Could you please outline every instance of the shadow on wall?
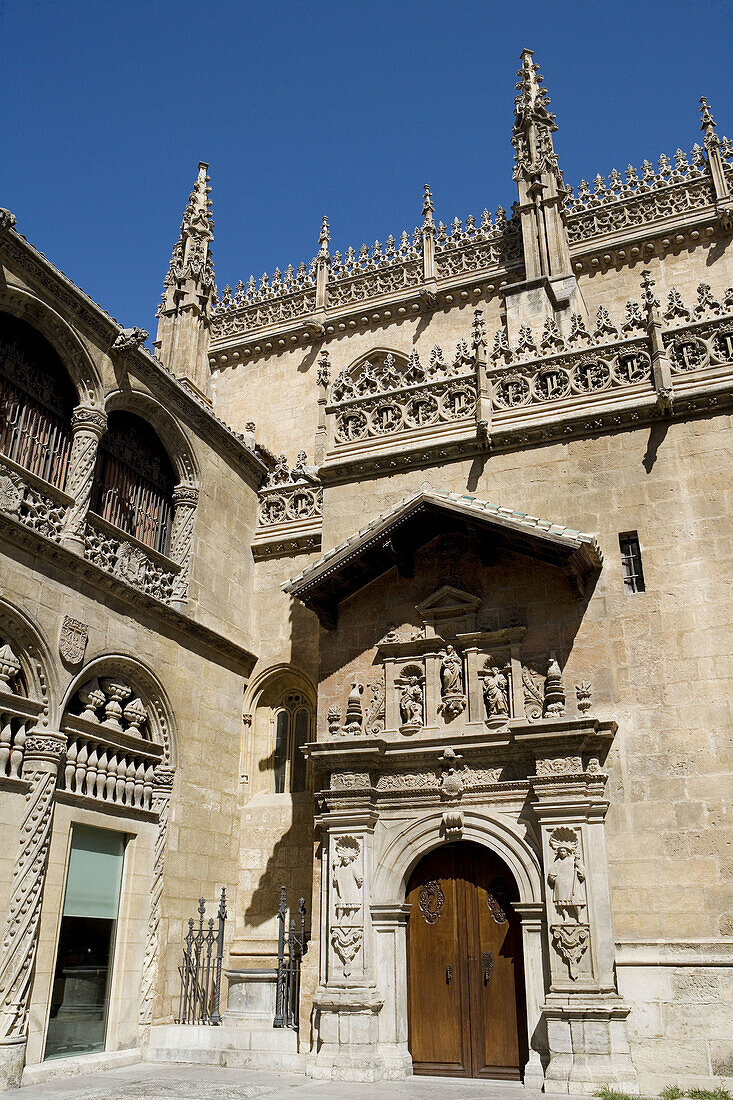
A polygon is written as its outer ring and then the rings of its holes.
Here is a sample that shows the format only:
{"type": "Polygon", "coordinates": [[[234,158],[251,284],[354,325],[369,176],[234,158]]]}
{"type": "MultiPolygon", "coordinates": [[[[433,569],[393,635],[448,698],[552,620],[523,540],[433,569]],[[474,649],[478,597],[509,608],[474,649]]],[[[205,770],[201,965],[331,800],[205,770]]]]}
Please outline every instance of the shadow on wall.
{"type": "Polygon", "coordinates": [[[267,864],[261,875],[245,913],[245,920],[252,927],[274,921],[278,911],[281,887],[286,886],[288,904],[292,914],[296,914],[299,897],[305,897],[307,909],[306,927],[310,929],[311,919],[310,913],[313,877],[313,857],[315,838],[315,831],[313,823],[313,794],[309,792],[282,797],[291,799],[292,811],[292,820],[288,829],[277,841],[269,852],[267,864]]]}

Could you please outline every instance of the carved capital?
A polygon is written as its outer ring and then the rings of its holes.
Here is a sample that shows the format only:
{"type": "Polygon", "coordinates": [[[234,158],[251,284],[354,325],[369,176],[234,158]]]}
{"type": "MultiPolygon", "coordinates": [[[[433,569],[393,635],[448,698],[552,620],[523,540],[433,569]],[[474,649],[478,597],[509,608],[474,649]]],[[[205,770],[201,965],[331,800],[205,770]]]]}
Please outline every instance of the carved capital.
{"type": "Polygon", "coordinates": [[[36,732],[28,735],[25,742],[24,753],[24,764],[29,763],[32,759],[39,760],[46,760],[51,763],[59,763],[66,755],[67,742],[66,735],[59,733],[40,733],[36,732]]]}
{"type": "Polygon", "coordinates": [[[193,508],[197,506],[199,498],[199,491],[198,487],[186,484],[179,484],[174,488],[172,496],[173,503],[176,508],[180,506],[187,506],[193,508]]]}
{"type": "Polygon", "coordinates": [[[80,405],[74,409],[71,426],[73,433],[87,432],[94,435],[99,439],[105,432],[107,425],[107,414],[101,409],[80,405]]]}

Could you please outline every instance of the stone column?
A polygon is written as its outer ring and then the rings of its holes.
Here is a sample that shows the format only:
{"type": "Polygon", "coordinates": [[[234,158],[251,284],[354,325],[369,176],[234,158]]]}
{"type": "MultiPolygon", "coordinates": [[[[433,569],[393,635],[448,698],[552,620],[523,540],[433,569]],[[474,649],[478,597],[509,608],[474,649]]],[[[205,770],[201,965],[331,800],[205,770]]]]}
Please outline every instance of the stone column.
{"type": "Polygon", "coordinates": [[[72,422],[72,444],[65,490],[74,500],[65,517],[61,537],[61,544],[79,555],[84,556],[85,526],[90,504],[99,442],[106,428],[107,416],[103,410],[79,405],[74,411],[72,422]]]}
{"type": "Polygon", "coordinates": [[[16,855],[0,959],[0,1091],[20,1087],[26,1049],[29,1005],[53,817],[54,797],[59,765],[66,753],[66,737],[60,733],[34,731],[26,738],[22,776],[29,784],[16,855]]]}
{"type": "Polygon", "coordinates": [[[371,839],[377,814],[369,808],[355,808],[349,811],[332,811],[320,817],[324,850],[321,921],[322,936],[320,981],[313,1000],[315,1041],[314,1054],[308,1061],[307,1072],[315,1078],[349,1080],[381,1080],[384,1076],[384,1065],[375,1054],[379,1029],[378,1017],[383,1003],[377,990],[370,915],[368,905],[371,888],[372,866],[371,839]]]}
{"type": "Polygon", "coordinates": [[[139,1020],[141,1027],[146,1027],[152,1023],[154,998],[156,993],[160,954],[159,929],[161,914],[161,900],[163,885],[163,873],[167,842],[169,811],[174,775],[174,770],[160,766],[155,768],[152,809],[158,814],[158,831],[155,844],[150,906],[142,975],[139,1020]]]}
{"type": "Polygon", "coordinates": [[[541,829],[544,873],[547,896],[547,955],[550,965],[550,989],[542,1009],[547,1026],[550,1061],[545,1074],[550,1090],[585,1095],[606,1084],[628,1092],[638,1091],[637,1075],[631,1060],[626,1021],[629,1011],[616,990],[614,967],[615,952],[604,829],[608,802],[605,797],[606,776],[600,772],[579,772],[576,758],[558,758],[537,761],[538,776],[533,780],[534,808],[541,829]]]}
{"type": "Polygon", "coordinates": [[[174,490],[173,495],[174,510],[171,534],[170,557],[181,568],[174,580],[171,601],[172,605],[181,611],[187,604],[189,586],[195,516],[200,492],[197,487],[180,483],[174,490]]]}
{"type": "Polygon", "coordinates": [[[328,387],[330,383],[331,375],[328,352],[323,349],[318,362],[316,377],[318,393],[318,411],[314,453],[314,460],[317,468],[324,464],[327,447],[327,421],[326,410],[328,399],[328,387]]]}
{"type": "Polygon", "coordinates": [[[410,912],[410,905],[397,903],[388,905],[372,905],[370,909],[373,929],[375,933],[375,962],[379,988],[384,1000],[379,1017],[379,1036],[378,1055],[384,1067],[383,1074],[384,1079],[401,1080],[412,1075],[412,1059],[408,1049],[407,1002],[406,938],[406,928],[410,912]]]}

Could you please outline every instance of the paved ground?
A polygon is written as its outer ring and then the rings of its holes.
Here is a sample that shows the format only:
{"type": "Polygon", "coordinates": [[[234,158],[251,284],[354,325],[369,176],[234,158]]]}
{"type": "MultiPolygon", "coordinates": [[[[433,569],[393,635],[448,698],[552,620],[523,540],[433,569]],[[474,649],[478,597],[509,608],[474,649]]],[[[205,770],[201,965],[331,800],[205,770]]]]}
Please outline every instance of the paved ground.
{"type": "Polygon", "coordinates": [[[368,1083],[347,1083],[315,1081],[301,1075],[197,1066],[142,1064],[25,1087],[13,1094],[19,1100],[231,1100],[266,1097],[276,1100],[376,1100],[469,1100],[548,1100],[542,1093],[526,1091],[519,1086],[473,1080],[469,1081],[434,1077],[415,1077],[402,1082],[368,1083]]]}

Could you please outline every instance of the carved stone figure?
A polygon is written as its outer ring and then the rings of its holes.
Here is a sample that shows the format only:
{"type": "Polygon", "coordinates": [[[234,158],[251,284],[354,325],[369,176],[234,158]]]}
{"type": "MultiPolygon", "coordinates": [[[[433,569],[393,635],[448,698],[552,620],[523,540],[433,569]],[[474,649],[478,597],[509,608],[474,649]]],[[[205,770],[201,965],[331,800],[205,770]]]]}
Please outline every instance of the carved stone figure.
{"type": "Polygon", "coordinates": [[[466,706],[466,699],[463,689],[463,661],[452,645],[447,645],[442,654],[440,673],[442,701],[437,710],[449,720],[462,712],[466,706]]]}
{"type": "Polygon", "coordinates": [[[449,695],[462,693],[462,661],[452,645],[448,645],[442,656],[440,675],[443,695],[449,695]]]}
{"type": "Polygon", "coordinates": [[[556,853],[553,865],[548,873],[547,880],[553,891],[553,900],[556,911],[561,918],[576,923],[580,920],[580,912],[585,906],[585,894],[583,884],[585,880],[585,869],[577,857],[578,837],[574,830],[562,827],[555,830],[550,839],[550,845],[556,853]]]}
{"type": "Polygon", "coordinates": [[[486,670],[488,674],[484,677],[483,688],[483,694],[487,718],[507,717],[509,713],[508,697],[509,689],[508,678],[502,670],[495,666],[492,666],[486,670]]]}
{"type": "Polygon", "coordinates": [[[361,907],[361,888],[363,884],[363,876],[358,864],[360,853],[360,844],[355,838],[343,837],[336,841],[334,858],[332,863],[333,883],[336,898],[335,907],[336,921],[353,914],[361,907]]]}
{"type": "Polygon", "coordinates": [[[418,677],[410,676],[403,688],[400,698],[400,710],[403,726],[418,728],[423,725],[423,696],[418,677]]]}

